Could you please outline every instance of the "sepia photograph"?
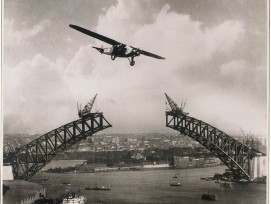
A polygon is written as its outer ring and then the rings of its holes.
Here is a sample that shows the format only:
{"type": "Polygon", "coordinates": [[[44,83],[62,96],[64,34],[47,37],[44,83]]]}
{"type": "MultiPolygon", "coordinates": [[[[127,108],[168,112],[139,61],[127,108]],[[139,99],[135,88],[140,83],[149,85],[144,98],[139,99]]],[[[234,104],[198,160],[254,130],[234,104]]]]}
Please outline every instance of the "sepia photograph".
{"type": "Polygon", "coordinates": [[[1,203],[6,204],[204,204],[208,203],[227,204],[268,204],[268,179],[270,122],[269,19],[269,1],[264,0],[73,0],[2,0],[1,5],[2,19],[1,45],[1,172],[1,203]]]}

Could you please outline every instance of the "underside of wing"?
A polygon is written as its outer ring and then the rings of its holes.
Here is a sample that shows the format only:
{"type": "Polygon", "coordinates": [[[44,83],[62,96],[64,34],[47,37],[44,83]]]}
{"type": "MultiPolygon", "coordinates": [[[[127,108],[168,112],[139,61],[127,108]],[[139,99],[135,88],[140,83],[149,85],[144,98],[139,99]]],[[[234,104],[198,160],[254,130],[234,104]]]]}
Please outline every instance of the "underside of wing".
{"type": "Polygon", "coordinates": [[[146,56],[151,57],[158,59],[167,59],[165,58],[160,56],[146,51],[142,50],[140,50],[140,54],[142,54],[146,56]]]}
{"type": "Polygon", "coordinates": [[[117,45],[122,43],[119,42],[114,40],[99,34],[86,29],[75,25],[70,24],[69,26],[74,29],[85,34],[97,39],[112,45],[117,45]]]}

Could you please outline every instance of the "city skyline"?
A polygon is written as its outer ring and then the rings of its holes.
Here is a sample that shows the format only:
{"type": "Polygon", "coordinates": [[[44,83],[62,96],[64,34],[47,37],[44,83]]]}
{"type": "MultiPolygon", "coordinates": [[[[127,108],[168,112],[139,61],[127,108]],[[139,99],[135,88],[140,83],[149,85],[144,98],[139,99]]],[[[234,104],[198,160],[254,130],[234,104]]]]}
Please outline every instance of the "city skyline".
{"type": "Polygon", "coordinates": [[[98,92],[98,104],[93,107],[96,111],[100,109],[113,126],[105,132],[171,132],[165,125],[165,91],[179,106],[182,98],[187,98],[186,110],[192,116],[204,121],[231,135],[241,133],[240,128],[261,137],[266,137],[268,127],[267,96],[267,2],[241,1],[186,1],[110,1],[46,1],[42,2],[32,1],[19,2],[13,1],[4,1],[4,46],[3,83],[4,133],[36,133],[43,134],[77,118],[76,102],[85,104],[98,92]],[[145,50],[161,54],[167,58],[164,62],[145,57],[136,58],[136,66],[130,67],[126,59],[117,58],[114,62],[108,57],[100,55],[91,46],[107,45],[74,31],[67,26],[71,24],[75,24],[145,50]]]}

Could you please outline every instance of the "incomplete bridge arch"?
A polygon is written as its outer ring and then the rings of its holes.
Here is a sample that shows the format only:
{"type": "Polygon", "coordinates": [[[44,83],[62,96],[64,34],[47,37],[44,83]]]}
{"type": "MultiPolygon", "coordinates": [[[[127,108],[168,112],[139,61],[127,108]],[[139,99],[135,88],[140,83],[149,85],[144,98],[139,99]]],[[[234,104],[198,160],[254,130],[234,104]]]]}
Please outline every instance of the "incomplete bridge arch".
{"type": "Polygon", "coordinates": [[[242,178],[249,179],[250,171],[250,162],[253,156],[253,152],[259,152],[253,149],[229,136],[222,131],[202,121],[195,118],[191,117],[180,108],[178,106],[172,99],[165,94],[171,108],[171,111],[166,111],[166,127],[168,127],[178,131],[182,134],[186,135],[195,140],[205,147],[223,162],[233,173],[236,178],[242,178]]]}
{"type": "Polygon", "coordinates": [[[38,171],[54,158],[59,153],[63,151],[67,148],[76,143],[98,132],[107,128],[112,127],[112,125],[104,118],[103,113],[100,112],[96,113],[90,113],[86,115],[79,119],[64,125],[51,131],[16,150],[17,151],[8,157],[12,166],[14,179],[23,179],[28,180],[38,171]]]}

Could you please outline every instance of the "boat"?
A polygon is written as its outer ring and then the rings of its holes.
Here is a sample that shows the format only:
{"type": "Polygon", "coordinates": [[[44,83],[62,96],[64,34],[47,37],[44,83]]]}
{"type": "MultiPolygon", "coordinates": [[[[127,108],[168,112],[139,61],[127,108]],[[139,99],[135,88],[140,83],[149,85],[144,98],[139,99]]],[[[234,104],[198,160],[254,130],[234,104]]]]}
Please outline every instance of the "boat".
{"type": "Polygon", "coordinates": [[[104,185],[100,186],[99,186],[96,184],[93,188],[87,187],[86,186],[85,190],[89,190],[102,191],[110,191],[111,190],[110,186],[108,187],[102,186],[104,185]]]}
{"type": "Polygon", "coordinates": [[[86,204],[87,200],[88,199],[84,196],[80,196],[76,193],[69,193],[65,195],[63,199],[62,204],[86,204]]]}
{"type": "Polygon", "coordinates": [[[64,181],[63,185],[70,186],[71,186],[71,183],[65,183],[64,181]]]}
{"type": "Polygon", "coordinates": [[[217,201],[218,199],[218,197],[214,194],[210,194],[208,191],[208,194],[202,194],[201,199],[206,200],[217,201]]]}
{"type": "Polygon", "coordinates": [[[180,178],[179,180],[177,175],[176,175],[172,178],[175,178],[171,180],[170,185],[171,186],[181,186],[180,178]]]}
{"type": "Polygon", "coordinates": [[[181,183],[179,182],[170,182],[170,186],[181,186],[181,183]]]}

